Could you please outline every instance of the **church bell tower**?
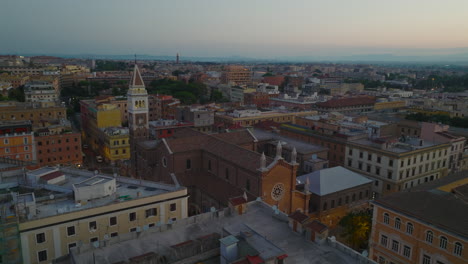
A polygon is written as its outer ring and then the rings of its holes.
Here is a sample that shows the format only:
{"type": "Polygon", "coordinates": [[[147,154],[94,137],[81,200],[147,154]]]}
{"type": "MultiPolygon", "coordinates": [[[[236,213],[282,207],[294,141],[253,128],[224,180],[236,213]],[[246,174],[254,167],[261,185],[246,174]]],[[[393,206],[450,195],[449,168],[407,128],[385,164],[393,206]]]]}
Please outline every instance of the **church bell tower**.
{"type": "Polygon", "coordinates": [[[148,115],[148,94],[139,70],[137,64],[135,65],[127,94],[127,105],[128,117],[129,135],[131,155],[131,175],[134,177],[138,177],[137,172],[137,151],[136,146],[137,142],[147,140],[149,132],[148,115]]]}

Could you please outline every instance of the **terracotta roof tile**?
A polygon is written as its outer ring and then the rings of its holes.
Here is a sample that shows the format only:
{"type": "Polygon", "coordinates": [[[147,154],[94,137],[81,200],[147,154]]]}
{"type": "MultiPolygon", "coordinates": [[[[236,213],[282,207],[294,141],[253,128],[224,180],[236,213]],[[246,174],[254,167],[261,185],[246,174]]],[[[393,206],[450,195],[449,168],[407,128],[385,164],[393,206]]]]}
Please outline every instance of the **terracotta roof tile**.
{"type": "Polygon", "coordinates": [[[318,233],[320,233],[329,228],[324,224],[317,220],[315,220],[305,225],[306,228],[309,228],[314,231],[318,233]]]}
{"type": "Polygon", "coordinates": [[[290,218],[296,221],[301,223],[308,219],[308,216],[298,211],[297,211],[293,213],[288,216],[290,218]]]}

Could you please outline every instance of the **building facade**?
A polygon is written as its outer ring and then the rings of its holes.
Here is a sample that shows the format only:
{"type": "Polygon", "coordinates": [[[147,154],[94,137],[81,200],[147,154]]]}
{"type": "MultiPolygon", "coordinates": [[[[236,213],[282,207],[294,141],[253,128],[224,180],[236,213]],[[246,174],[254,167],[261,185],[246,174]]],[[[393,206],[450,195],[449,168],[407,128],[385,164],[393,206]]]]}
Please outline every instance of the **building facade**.
{"type": "Polygon", "coordinates": [[[374,207],[372,229],[370,240],[370,258],[379,263],[404,263],[443,264],[468,263],[468,233],[466,229],[467,205],[462,197],[466,197],[468,183],[465,172],[455,176],[451,176],[425,185],[411,192],[407,191],[396,193],[373,202],[374,207]]]}

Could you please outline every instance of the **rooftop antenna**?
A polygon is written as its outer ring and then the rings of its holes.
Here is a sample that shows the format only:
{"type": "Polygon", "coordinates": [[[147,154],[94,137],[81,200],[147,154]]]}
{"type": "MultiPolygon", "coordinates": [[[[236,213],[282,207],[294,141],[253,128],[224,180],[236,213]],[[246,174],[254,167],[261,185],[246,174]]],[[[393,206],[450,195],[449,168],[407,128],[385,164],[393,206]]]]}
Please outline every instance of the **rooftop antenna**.
{"type": "Polygon", "coordinates": [[[136,54],[134,55],[135,65],[137,64],[137,55],[136,54]]]}

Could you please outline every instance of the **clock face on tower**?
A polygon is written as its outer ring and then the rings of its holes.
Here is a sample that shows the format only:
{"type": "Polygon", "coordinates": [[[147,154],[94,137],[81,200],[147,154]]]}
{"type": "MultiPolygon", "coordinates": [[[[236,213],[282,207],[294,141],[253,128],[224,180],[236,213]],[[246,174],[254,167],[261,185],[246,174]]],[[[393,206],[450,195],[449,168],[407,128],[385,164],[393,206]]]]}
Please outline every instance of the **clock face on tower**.
{"type": "Polygon", "coordinates": [[[278,201],[283,197],[284,193],[284,184],[280,183],[276,183],[272,189],[271,196],[273,200],[278,201]]]}

